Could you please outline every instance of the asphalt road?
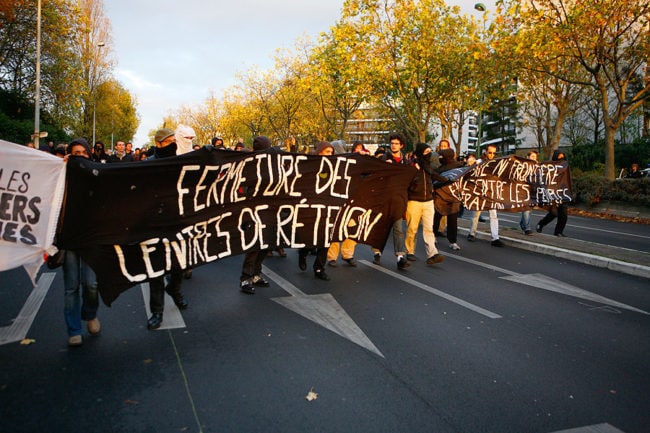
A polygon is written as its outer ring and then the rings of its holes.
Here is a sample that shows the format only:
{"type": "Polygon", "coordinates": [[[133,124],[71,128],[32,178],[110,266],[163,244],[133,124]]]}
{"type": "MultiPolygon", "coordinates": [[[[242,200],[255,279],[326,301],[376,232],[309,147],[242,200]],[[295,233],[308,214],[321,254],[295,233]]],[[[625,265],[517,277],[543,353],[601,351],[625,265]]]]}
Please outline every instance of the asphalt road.
{"type": "MultiPolygon", "coordinates": [[[[43,271],[35,290],[21,269],[0,273],[0,432],[531,432],[588,431],[638,433],[650,431],[650,415],[647,402],[650,391],[650,280],[510,247],[498,249],[483,241],[471,243],[460,237],[461,252],[453,253],[441,242],[446,261],[433,267],[425,265],[422,241],[418,246],[420,259],[404,272],[398,271],[387,247],[381,267],[373,265],[369,246],[357,246],[358,268],[342,265],[328,269],[332,281],[317,281],[311,272],[298,270],[296,251],[289,250],[289,258],[272,257],[265,260],[265,272],[273,284],[252,296],[240,293],[237,286],[242,257],[234,257],[196,269],[183,288],[191,307],[181,314],[172,304],[166,308],[164,330],[146,330],[145,287],[137,286],[121,295],[111,308],[99,307],[103,333],[96,337],[85,336],[82,348],[68,348],[62,311],[62,272],[43,271]],[[26,346],[10,340],[23,336],[35,342],[26,346]]],[[[596,221],[592,235],[637,230],[596,221]]],[[[579,220],[571,218],[567,232],[577,234],[579,220]]]]}

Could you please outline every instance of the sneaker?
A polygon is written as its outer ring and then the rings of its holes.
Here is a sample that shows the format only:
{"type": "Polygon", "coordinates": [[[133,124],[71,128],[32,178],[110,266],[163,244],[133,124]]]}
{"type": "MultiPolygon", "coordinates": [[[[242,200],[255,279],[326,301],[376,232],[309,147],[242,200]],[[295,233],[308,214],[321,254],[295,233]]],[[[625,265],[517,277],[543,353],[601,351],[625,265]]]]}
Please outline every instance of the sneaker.
{"type": "Polygon", "coordinates": [[[542,227],[539,223],[538,225],[537,223],[536,230],[538,233],[542,233],[542,227]]]}
{"type": "Polygon", "coordinates": [[[413,254],[407,254],[406,258],[407,258],[408,261],[417,261],[417,257],[413,254]]]}
{"type": "Polygon", "coordinates": [[[159,329],[163,320],[163,313],[161,312],[155,312],[157,313],[152,313],[152,315],[149,319],[147,323],[147,329],[152,330],[159,329]]]}
{"type": "Polygon", "coordinates": [[[467,239],[468,241],[473,242],[475,241],[475,236],[471,234],[468,234],[467,239]]]}
{"type": "Polygon", "coordinates": [[[255,275],[253,278],[252,282],[254,286],[261,287],[268,287],[271,285],[270,284],[265,278],[260,275],[255,275]]]}
{"type": "Polygon", "coordinates": [[[460,246],[456,243],[452,243],[449,245],[450,249],[457,251],[461,249],[460,246]]]}
{"type": "Polygon", "coordinates": [[[444,261],[444,256],[443,256],[440,254],[434,254],[434,255],[428,258],[426,262],[428,265],[439,263],[443,261],[444,261]]]}
{"type": "Polygon", "coordinates": [[[101,324],[97,317],[93,319],[88,321],[87,324],[87,328],[90,334],[95,335],[99,333],[101,329],[101,324]]]}
{"type": "Polygon", "coordinates": [[[374,255],[373,262],[374,264],[379,265],[381,260],[381,253],[375,253],[374,255]]]}
{"type": "Polygon", "coordinates": [[[525,229],[524,234],[529,236],[533,234],[533,231],[529,229],[527,230],[526,231],[525,229]]]}
{"type": "Polygon", "coordinates": [[[409,267],[410,265],[410,263],[403,257],[399,257],[397,264],[398,269],[402,270],[409,267]]]}
{"type": "Polygon", "coordinates": [[[491,242],[491,244],[492,246],[497,247],[504,247],[505,245],[500,239],[496,239],[491,242]]]}
{"type": "Polygon", "coordinates": [[[315,273],[315,277],[322,280],[327,281],[331,280],[324,270],[316,270],[315,273]]]}
{"type": "Polygon", "coordinates": [[[68,340],[68,345],[72,347],[75,347],[80,346],[83,344],[82,337],[81,335],[72,335],[74,336],[70,336],[68,340]]]}
{"type": "Polygon", "coordinates": [[[328,260],[328,265],[332,267],[337,267],[338,265],[336,260],[330,260],[329,262],[328,260]]]}
{"type": "Polygon", "coordinates": [[[248,294],[255,294],[255,288],[253,283],[252,280],[248,279],[241,282],[240,287],[241,292],[248,294]]]}
{"type": "Polygon", "coordinates": [[[352,257],[353,258],[344,259],[350,266],[355,267],[357,266],[357,264],[356,260],[352,257]]]}

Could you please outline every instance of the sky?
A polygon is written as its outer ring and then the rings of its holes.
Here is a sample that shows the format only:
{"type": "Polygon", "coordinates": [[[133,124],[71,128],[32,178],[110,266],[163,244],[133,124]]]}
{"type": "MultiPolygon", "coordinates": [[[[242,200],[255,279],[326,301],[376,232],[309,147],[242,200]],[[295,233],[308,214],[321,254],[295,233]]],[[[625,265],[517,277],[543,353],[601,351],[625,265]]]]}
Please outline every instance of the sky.
{"type": "MultiPolygon", "coordinates": [[[[137,109],[141,122],[133,141],[135,148],[148,144],[148,132],[160,126],[164,117],[184,106],[195,107],[201,105],[212,93],[218,97],[225,89],[236,84],[236,75],[255,67],[264,70],[273,66],[273,56],[278,48],[293,48],[298,39],[306,36],[316,40],[319,34],[328,31],[340,17],[343,0],[105,0],[104,5],[106,18],[110,21],[113,39],[111,44],[105,46],[115,63],[114,77],[137,99],[137,109]]],[[[448,0],[447,4],[461,6],[463,12],[480,14],[473,9],[475,0],[448,0]]],[[[495,0],[483,1],[489,7],[495,0]]]]}

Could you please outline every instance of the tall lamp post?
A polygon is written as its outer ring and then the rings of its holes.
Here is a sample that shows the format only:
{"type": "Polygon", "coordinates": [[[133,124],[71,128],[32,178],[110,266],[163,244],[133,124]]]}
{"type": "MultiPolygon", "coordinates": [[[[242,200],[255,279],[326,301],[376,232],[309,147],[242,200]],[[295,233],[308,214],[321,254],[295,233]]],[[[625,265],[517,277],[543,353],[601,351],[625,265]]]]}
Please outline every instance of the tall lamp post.
{"type": "Polygon", "coordinates": [[[39,148],[40,128],[40,62],[41,40],[41,0],[38,0],[37,5],[37,30],[36,53],[36,60],[35,71],[36,75],[35,92],[35,121],[33,139],[34,145],[37,150],[39,148]]]}
{"type": "MultiPolygon", "coordinates": [[[[481,153],[482,129],[482,105],[479,110],[478,115],[478,122],[477,145],[477,158],[480,158],[481,153]]],[[[480,12],[485,12],[486,8],[484,4],[479,2],[474,5],[474,9],[480,12]]],[[[482,90],[481,92],[481,105],[483,104],[484,100],[484,95],[482,90]]],[[[483,21],[483,27],[485,31],[485,21],[483,21]]]]}
{"type": "MultiPolygon", "coordinates": [[[[92,87],[93,105],[93,118],[92,139],[92,145],[93,147],[96,141],[96,100],[95,87],[94,82],[92,87]]],[[[101,49],[105,45],[104,42],[100,42],[96,44],[100,51],[101,49]]]]}

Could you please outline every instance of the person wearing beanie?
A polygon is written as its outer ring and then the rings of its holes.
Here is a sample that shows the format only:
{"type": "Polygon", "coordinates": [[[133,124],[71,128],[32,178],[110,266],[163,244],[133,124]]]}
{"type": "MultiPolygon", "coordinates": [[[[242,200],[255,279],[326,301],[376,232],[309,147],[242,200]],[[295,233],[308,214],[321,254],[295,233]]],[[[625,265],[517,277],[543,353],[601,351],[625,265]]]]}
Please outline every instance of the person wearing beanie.
{"type": "MultiPolygon", "coordinates": [[[[82,331],[82,321],[86,321],[88,331],[92,336],[100,333],[101,325],[97,315],[99,301],[96,278],[92,269],[81,257],[77,251],[69,250],[63,250],[64,260],[63,264],[64,294],[64,317],[67,328],[69,346],[81,346],[83,342],[82,331]]],[[[76,138],[69,143],[66,150],[65,161],[69,160],[69,156],[90,159],[91,151],[87,141],[83,138],[76,138]]]]}
{"type": "MultiPolygon", "coordinates": [[[[316,278],[326,281],[330,279],[325,270],[325,266],[327,258],[328,248],[324,247],[317,247],[315,253],[316,257],[313,264],[314,273],[316,278]]],[[[320,141],[315,146],[319,156],[330,156],[334,154],[334,148],[331,143],[324,141],[320,141]]],[[[304,271],[307,267],[306,258],[309,253],[313,253],[314,248],[308,247],[304,247],[299,250],[299,268],[304,271]]]]}
{"type": "MultiPolygon", "coordinates": [[[[163,321],[164,303],[164,296],[165,292],[170,295],[176,306],[181,310],[186,309],[188,305],[181,291],[181,285],[183,277],[183,270],[172,270],[169,275],[169,284],[165,287],[165,275],[157,277],[149,281],[150,291],[149,305],[152,314],[147,323],[147,329],[152,330],[159,329],[163,321]]],[[[176,155],[177,148],[175,132],[166,128],[162,128],[157,131],[154,138],[155,146],[154,155],[150,158],[157,159],[171,157],[176,155]]]]}
{"type": "Polygon", "coordinates": [[[179,124],[175,131],[175,137],[177,145],[177,154],[184,154],[189,152],[193,150],[193,145],[192,141],[196,136],[195,132],[193,128],[187,125],[179,124]]]}
{"type": "Polygon", "coordinates": [[[446,182],[446,178],[433,171],[431,164],[432,150],[430,146],[425,143],[418,143],[414,152],[413,166],[419,171],[409,186],[406,218],[407,231],[405,239],[405,245],[408,259],[415,260],[416,236],[421,222],[427,258],[426,264],[434,264],[443,261],[445,257],[438,253],[435,243],[435,238],[433,230],[434,217],[433,180],[446,182]]]}
{"type": "MultiPolygon", "coordinates": [[[[270,283],[262,276],[261,272],[264,259],[268,256],[272,249],[257,250],[250,251],[245,254],[240,277],[240,291],[247,294],[255,294],[256,287],[269,287],[270,283]]],[[[255,152],[263,151],[271,148],[271,140],[265,136],[258,136],[253,139],[253,148],[255,152]]]]}
{"type": "Polygon", "coordinates": [[[271,148],[272,144],[271,140],[266,136],[258,136],[253,139],[253,150],[256,151],[266,150],[271,148]]]}

